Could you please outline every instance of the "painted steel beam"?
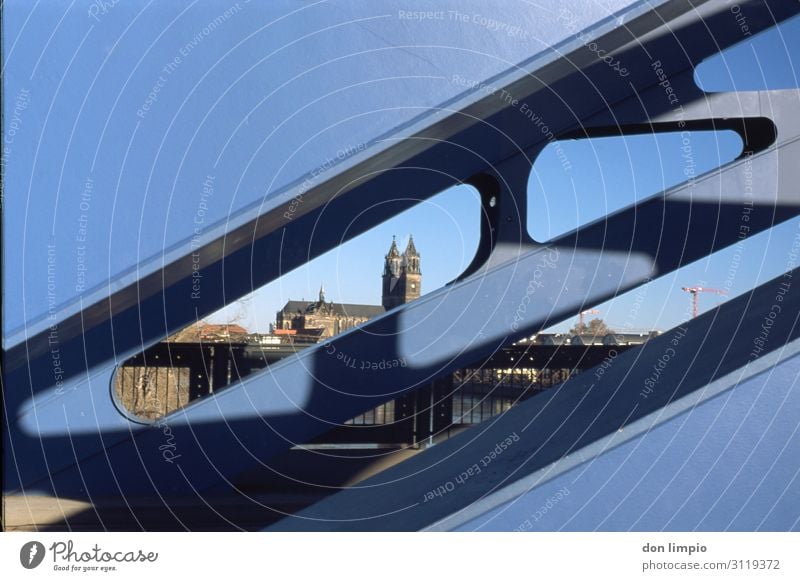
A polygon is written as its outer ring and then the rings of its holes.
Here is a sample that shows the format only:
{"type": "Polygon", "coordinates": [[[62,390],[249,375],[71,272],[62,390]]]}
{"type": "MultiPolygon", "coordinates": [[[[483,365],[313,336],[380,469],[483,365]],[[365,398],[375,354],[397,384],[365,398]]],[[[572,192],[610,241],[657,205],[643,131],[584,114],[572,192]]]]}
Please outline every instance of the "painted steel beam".
{"type": "Polygon", "coordinates": [[[797,527],[800,509],[794,501],[799,490],[796,461],[790,458],[800,439],[796,425],[800,406],[800,290],[793,283],[800,272],[797,268],[693,320],[567,381],[560,387],[537,396],[351,488],[338,493],[270,527],[277,531],[430,530],[791,530],[797,527]],[[764,339],[763,326],[770,328],[764,339]]]}

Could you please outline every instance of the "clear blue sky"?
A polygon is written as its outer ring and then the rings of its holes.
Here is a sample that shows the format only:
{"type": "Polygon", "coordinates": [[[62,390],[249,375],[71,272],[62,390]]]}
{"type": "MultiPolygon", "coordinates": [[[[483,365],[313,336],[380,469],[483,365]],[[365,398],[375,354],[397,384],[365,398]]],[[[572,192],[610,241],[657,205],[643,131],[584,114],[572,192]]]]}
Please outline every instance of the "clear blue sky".
{"type": "MultiPolygon", "coordinates": [[[[353,303],[380,304],[382,260],[395,234],[403,249],[411,233],[422,256],[423,294],[435,290],[458,275],[470,262],[477,246],[479,204],[476,192],[467,186],[459,186],[443,193],[279,279],[208,319],[217,322],[236,320],[251,330],[266,331],[278,310],[288,299],[314,299],[324,283],[328,300],[353,303]]],[[[536,160],[529,184],[529,229],[536,240],[546,240],[682,181],[684,162],[681,157],[679,136],[637,137],[565,142],[562,146],[573,167],[566,173],[551,146],[536,160]]],[[[637,330],[668,329],[690,317],[690,298],[680,287],[698,285],[729,289],[733,297],[785,271],[791,241],[800,226],[800,220],[794,220],[747,239],[735,277],[729,274],[736,250],[730,248],[599,306],[601,316],[612,328],[637,330]]],[[[696,74],[699,85],[708,91],[800,88],[794,64],[800,56],[800,19],[796,18],[776,28],[744,42],[700,65],[696,74]]],[[[698,174],[736,158],[742,145],[735,133],[693,133],[692,143],[698,174]]],[[[701,312],[719,304],[724,298],[711,294],[700,295],[701,312]]],[[[552,329],[564,331],[575,323],[575,318],[552,329]]]]}

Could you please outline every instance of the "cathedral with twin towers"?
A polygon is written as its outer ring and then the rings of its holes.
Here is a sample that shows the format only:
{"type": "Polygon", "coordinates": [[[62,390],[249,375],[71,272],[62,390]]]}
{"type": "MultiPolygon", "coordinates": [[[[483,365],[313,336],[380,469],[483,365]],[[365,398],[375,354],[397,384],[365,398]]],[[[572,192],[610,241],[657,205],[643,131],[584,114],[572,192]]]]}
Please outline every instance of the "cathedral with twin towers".
{"type": "Polygon", "coordinates": [[[420,298],[422,285],[421,258],[411,235],[405,249],[401,254],[394,236],[388,252],[385,256],[382,278],[382,298],[381,305],[368,305],[341,303],[326,300],[324,288],[320,288],[318,301],[304,301],[290,300],[277,314],[273,333],[292,336],[301,341],[316,342],[326,339],[362,323],[395,307],[420,298]]]}

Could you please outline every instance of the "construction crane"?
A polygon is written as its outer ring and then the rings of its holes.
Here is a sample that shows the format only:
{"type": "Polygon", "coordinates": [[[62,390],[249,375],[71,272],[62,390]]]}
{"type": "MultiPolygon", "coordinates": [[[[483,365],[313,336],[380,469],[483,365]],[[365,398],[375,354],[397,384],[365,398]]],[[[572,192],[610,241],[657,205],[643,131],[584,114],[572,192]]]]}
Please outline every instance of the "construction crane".
{"type": "Polygon", "coordinates": [[[690,293],[692,302],[692,317],[695,318],[698,316],[699,300],[698,295],[702,292],[714,293],[720,295],[727,295],[727,291],[713,288],[695,286],[691,287],[682,287],[682,291],[690,293]]]}
{"type": "Polygon", "coordinates": [[[584,315],[593,314],[598,314],[601,312],[597,309],[590,309],[582,311],[579,314],[579,321],[580,329],[583,330],[584,324],[584,315]]]}

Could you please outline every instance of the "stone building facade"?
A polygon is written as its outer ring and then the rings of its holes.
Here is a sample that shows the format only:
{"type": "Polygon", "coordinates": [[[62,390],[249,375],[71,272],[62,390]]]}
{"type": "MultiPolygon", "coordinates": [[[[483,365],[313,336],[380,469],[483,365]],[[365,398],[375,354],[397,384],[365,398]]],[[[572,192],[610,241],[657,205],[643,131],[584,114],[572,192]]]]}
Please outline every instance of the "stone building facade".
{"type": "Polygon", "coordinates": [[[420,264],[420,256],[414,244],[411,236],[405,251],[401,254],[394,239],[385,258],[382,280],[382,305],[372,305],[338,303],[326,300],[324,288],[320,288],[318,301],[303,301],[291,300],[277,313],[274,328],[277,332],[294,331],[297,336],[317,338],[314,340],[324,340],[356,326],[397,306],[412,301],[421,295],[422,274],[420,264]]]}
{"type": "Polygon", "coordinates": [[[404,252],[401,255],[393,238],[389,253],[385,256],[384,270],[383,274],[382,305],[387,310],[412,301],[420,297],[422,277],[420,265],[420,256],[414,244],[412,235],[404,252]]]}

